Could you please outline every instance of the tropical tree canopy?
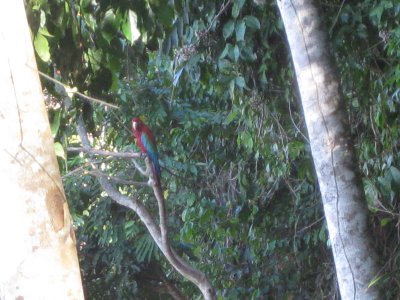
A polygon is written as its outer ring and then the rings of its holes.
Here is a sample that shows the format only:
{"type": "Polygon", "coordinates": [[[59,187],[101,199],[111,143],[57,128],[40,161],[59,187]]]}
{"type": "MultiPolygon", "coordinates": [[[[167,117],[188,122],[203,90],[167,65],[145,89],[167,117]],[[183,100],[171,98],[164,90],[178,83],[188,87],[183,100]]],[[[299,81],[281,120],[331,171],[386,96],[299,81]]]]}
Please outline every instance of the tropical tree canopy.
{"type": "MultiPolygon", "coordinates": [[[[162,172],[162,184],[168,212],[169,237],[175,250],[194,266],[206,273],[221,299],[289,299],[299,296],[316,299],[339,297],[332,254],[289,50],[277,7],[274,2],[234,0],[216,1],[88,1],[28,0],[26,6],[40,72],[64,84],[42,77],[55,148],[76,232],[81,269],[87,299],[155,299],[168,292],[158,284],[165,280],[191,298],[200,297],[199,290],[172,269],[139,219],[133,212],[115,203],[100,187],[91,169],[87,155],[67,150],[81,145],[75,123],[81,114],[95,148],[116,152],[139,151],[131,132],[131,118],[140,116],[152,130],[157,140],[162,172]],[[75,92],[106,101],[109,106],[86,99],[75,92]]],[[[388,300],[399,294],[399,225],[400,165],[399,147],[400,135],[400,4],[394,0],[344,2],[336,1],[317,1],[335,60],[357,153],[358,164],[369,209],[371,229],[382,268],[372,285],[379,285],[388,300]]],[[[123,195],[136,196],[152,213],[157,214],[157,203],[150,188],[120,182],[145,180],[129,160],[97,157],[101,171],[121,180],[115,184],[123,195]]]]}

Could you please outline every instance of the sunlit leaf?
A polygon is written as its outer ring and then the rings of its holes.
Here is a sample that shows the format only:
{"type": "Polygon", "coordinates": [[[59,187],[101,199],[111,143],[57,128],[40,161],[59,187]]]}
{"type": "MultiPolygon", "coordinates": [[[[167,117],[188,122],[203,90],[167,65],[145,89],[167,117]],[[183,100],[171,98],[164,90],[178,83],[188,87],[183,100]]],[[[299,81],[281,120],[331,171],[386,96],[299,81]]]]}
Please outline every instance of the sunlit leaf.
{"type": "Polygon", "coordinates": [[[240,51],[238,45],[236,45],[230,49],[229,53],[229,57],[236,62],[238,61],[240,55],[240,51]]]}
{"type": "Polygon", "coordinates": [[[46,38],[40,33],[38,33],[35,38],[34,41],[34,46],[36,51],[38,55],[44,62],[48,62],[50,59],[50,51],[48,42],[46,38]]]}
{"type": "Polygon", "coordinates": [[[55,142],[54,144],[54,148],[56,156],[60,157],[61,158],[66,159],[65,152],[63,147],[59,142],[55,142]]]}
{"type": "Polygon", "coordinates": [[[237,86],[242,89],[243,88],[245,87],[245,79],[241,76],[239,76],[235,78],[235,82],[236,86],[237,86]]]}
{"type": "Polygon", "coordinates": [[[244,39],[246,29],[246,25],[244,21],[242,20],[240,21],[238,21],[235,27],[236,37],[236,41],[243,41],[244,39]]]}
{"type": "Polygon", "coordinates": [[[60,126],[61,114],[61,110],[58,110],[54,112],[54,117],[50,125],[53,138],[55,138],[58,132],[60,126]]]}

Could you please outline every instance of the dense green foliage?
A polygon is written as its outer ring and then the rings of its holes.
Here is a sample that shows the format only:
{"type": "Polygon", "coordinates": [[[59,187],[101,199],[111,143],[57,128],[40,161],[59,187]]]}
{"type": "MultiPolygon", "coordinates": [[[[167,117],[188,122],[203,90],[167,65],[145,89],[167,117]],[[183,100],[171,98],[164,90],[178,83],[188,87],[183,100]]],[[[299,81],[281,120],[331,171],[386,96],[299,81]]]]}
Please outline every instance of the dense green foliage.
{"type": "MultiPolygon", "coordinates": [[[[163,168],[163,184],[167,198],[170,238],[176,249],[195,266],[205,271],[216,288],[221,299],[312,298],[338,298],[333,262],[320,199],[295,84],[295,80],[283,29],[275,4],[240,0],[222,1],[66,1],[30,0],[27,8],[40,70],[89,95],[99,97],[120,107],[118,111],[75,98],[70,99],[63,89],[49,82],[43,82],[49,97],[49,114],[66,191],[76,227],[84,285],[88,299],[155,299],[166,290],[156,289],[163,273],[190,298],[196,298],[200,292],[171,269],[134,213],[113,203],[96,182],[84,156],[66,152],[67,147],[80,145],[75,130],[75,120],[82,112],[96,147],[117,151],[135,148],[129,129],[131,117],[142,115],[156,134],[163,168]]],[[[327,28],[340,77],[356,145],[366,196],[370,209],[373,232],[383,269],[376,283],[386,290],[388,299],[399,293],[398,237],[400,177],[399,137],[400,127],[400,5],[397,0],[367,1],[362,2],[320,1],[320,12],[327,28]]],[[[120,178],[141,180],[129,161],[103,159],[103,171],[120,178]]],[[[120,192],[137,196],[155,213],[156,203],[149,189],[119,184],[120,192]]]]}

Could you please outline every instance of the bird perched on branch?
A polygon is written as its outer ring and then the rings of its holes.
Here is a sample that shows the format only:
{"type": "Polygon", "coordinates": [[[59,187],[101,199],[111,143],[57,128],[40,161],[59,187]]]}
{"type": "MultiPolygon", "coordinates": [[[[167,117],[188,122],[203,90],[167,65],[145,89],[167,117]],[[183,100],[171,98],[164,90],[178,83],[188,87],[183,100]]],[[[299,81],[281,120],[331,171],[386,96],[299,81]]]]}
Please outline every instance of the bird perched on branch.
{"type": "Polygon", "coordinates": [[[156,185],[161,187],[161,172],[159,163],[157,147],[155,139],[153,134],[149,127],[139,118],[136,117],[132,119],[132,133],[136,138],[137,144],[141,150],[141,152],[147,155],[151,162],[153,175],[156,185]]]}

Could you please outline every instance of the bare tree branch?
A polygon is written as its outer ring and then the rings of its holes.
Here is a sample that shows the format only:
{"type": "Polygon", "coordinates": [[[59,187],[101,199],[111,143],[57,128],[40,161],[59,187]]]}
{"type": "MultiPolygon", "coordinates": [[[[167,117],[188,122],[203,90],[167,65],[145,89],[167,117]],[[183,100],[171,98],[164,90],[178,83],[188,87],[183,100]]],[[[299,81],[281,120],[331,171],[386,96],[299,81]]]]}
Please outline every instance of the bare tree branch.
{"type": "Polygon", "coordinates": [[[149,175],[149,167],[148,170],[144,170],[135,159],[132,159],[132,161],[134,164],[136,169],[144,176],[148,177],[149,175]]]}
{"type": "Polygon", "coordinates": [[[218,13],[214,16],[209,25],[205,31],[201,33],[200,37],[192,44],[197,44],[201,39],[207,35],[216,21],[221,15],[221,14],[225,12],[229,5],[231,4],[232,0],[228,0],[228,1],[222,4],[220,8],[218,13]]]}
{"type": "Polygon", "coordinates": [[[64,88],[66,93],[69,94],[75,94],[85,99],[102,105],[108,107],[116,109],[120,109],[119,108],[118,106],[99,99],[91,97],[77,91],[76,88],[72,88],[65,84],[40,71],[35,69],[27,64],[27,67],[33,69],[39,73],[39,75],[56,84],[63,87],[64,88]]]}
{"type": "MultiPolygon", "coordinates": [[[[184,277],[196,285],[200,290],[206,300],[216,300],[216,294],[214,289],[204,273],[194,268],[181,258],[176,253],[170,246],[167,236],[166,215],[164,198],[162,192],[161,187],[153,184],[153,190],[158,202],[160,221],[160,226],[158,226],[145,206],[141,203],[137,197],[130,198],[122,194],[110,184],[107,176],[100,176],[96,177],[104,191],[117,203],[135,211],[148,230],[150,234],[163,254],[173,267],[184,277]]],[[[97,150],[92,152],[91,146],[86,131],[82,117],[78,118],[77,130],[83,145],[83,152],[89,153],[92,156],[101,153],[97,150]]],[[[98,169],[95,164],[91,164],[93,170],[97,171],[98,169]]],[[[148,167],[149,161],[147,158],[146,163],[148,167]]],[[[116,157],[120,157],[119,155],[115,155],[116,157]]]]}
{"type": "Polygon", "coordinates": [[[91,154],[104,156],[108,156],[127,159],[138,158],[142,157],[142,154],[137,152],[112,152],[98,149],[81,147],[68,147],[67,150],[69,152],[82,152],[91,154]]]}

